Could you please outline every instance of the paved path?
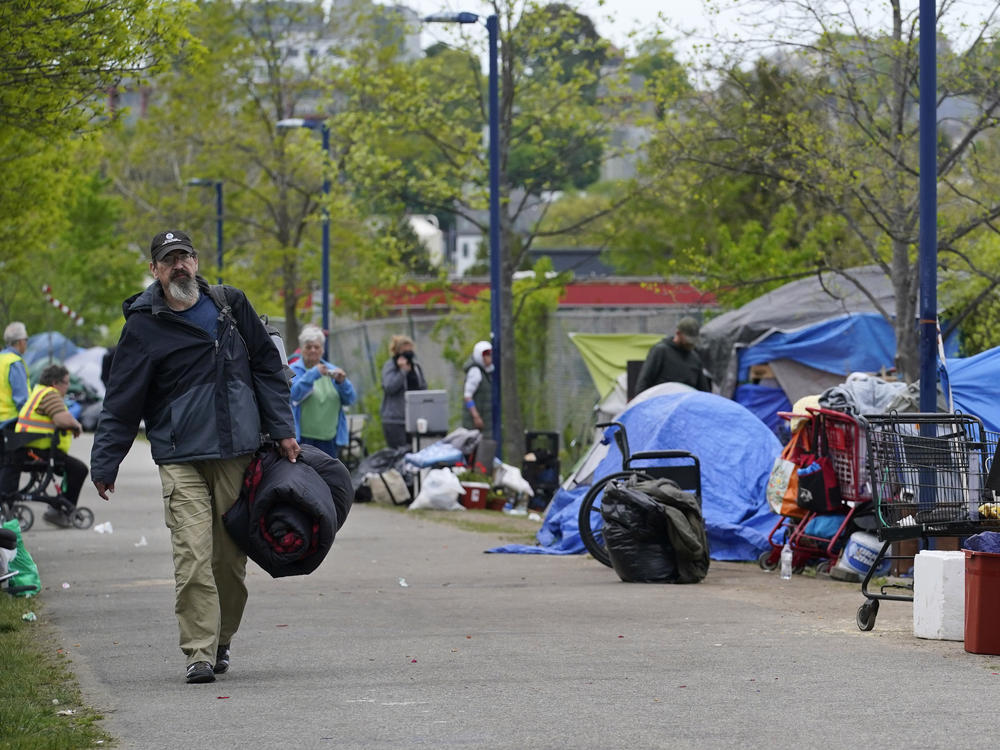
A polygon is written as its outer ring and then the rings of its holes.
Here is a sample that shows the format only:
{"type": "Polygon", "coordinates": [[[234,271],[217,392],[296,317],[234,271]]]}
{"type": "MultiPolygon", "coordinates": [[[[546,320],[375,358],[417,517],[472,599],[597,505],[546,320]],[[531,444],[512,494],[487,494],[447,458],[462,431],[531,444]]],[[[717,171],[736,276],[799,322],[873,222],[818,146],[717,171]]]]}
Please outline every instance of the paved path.
{"type": "MultiPolygon", "coordinates": [[[[43,620],[53,624],[90,703],[106,714],[105,726],[127,750],[193,748],[652,748],[973,747],[995,734],[1000,658],[965,654],[961,643],[914,639],[911,604],[885,602],[873,633],[860,633],[853,622],[861,596],[857,585],[799,577],[786,583],[750,564],[714,563],[706,581],[689,586],[623,584],[612,571],[585,557],[484,555],[497,540],[384,508],[357,505],[323,565],[309,577],[273,580],[251,564],[247,615],[233,646],[233,670],[211,685],[185,685],[173,611],[172,570],[156,475],[144,444],[137,444],[124,465],[112,503],[102,502],[88,484],[83,499],[114,532],[58,531],[40,522],[25,537],[43,575],[43,620]]],[[[73,451],[87,457],[90,443],[84,436],[73,451]]]]}

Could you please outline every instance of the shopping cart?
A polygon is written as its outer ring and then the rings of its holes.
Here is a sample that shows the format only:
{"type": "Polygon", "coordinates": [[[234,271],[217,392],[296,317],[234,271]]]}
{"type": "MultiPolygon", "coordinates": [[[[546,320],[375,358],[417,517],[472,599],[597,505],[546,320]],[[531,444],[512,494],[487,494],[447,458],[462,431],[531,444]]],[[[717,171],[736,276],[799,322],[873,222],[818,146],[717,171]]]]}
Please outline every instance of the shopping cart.
{"type": "Polygon", "coordinates": [[[990,518],[991,509],[998,507],[992,490],[987,489],[987,475],[996,443],[991,444],[981,421],[976,416],[957,414],[892,413],[865,416],[869,477],[877,522],[876,535],[883,544],[862,584],[862,592],[866,599],[857,612],[857,625],[863,632],[873,629],[881,600],[912,601],[913,584],[884,583],[877,594],[869,590],[871,580],[883,561],[913,557],[888,554],[893,542],[938,537],[965,537],[991,527],[1000,528],[1000,519],[990,518]]]}
{"type": "Polygon", "coordinates": [[[844,506],[842,521],[829,536],[818,533],[819,525],[816,521],[822,514],[804,511],[801,516],[782,516],[767,538],[771,546],[757,559],[763,569],[772,570],[777,567],[785,540],[793,551],[793,570],[799,571],[815,561],[817,574],[828,574],[836,563],[850,534],[857,529],[857,519],[870,511],[871,496],[864,470],[865,449],[864,428],[854,416],[830,409],[807,407],[807,414],[803,415],[781,412],[781,416],[787,419],[798,417],[807,418],[812,435],[807,445],[819,455],[829,456],[833,465],[844,506]]]}

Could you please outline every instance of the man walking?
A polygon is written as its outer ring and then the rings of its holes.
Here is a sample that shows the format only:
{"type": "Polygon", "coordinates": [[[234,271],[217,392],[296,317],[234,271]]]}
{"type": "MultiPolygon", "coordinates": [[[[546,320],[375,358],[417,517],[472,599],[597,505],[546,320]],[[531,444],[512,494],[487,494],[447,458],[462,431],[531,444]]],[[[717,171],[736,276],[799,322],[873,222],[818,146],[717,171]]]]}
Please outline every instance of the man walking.
{"type": "Polygon", "coordinates": [[[693,317],[683,317],[678,322],[673,338],[665,338],[658,342],[650,349],[636,382],[636,394],[640,393],[652,386],[667,382],[679,382],[702,391],[711,391],[711,386],[703,368],[701,360],[695,349],[700,331],[699,323],[693,317]]]}
{"type": "Polygon", "coordinates": [[[186,680],[190,683],[210,682],[230,668],[230,643],[239,626],[247,599],[245,580],[246,556],[237,548],[222,525],[222,516],[238,498],[244,472],[264,433],[278,443],[281,454],[293,463],[300,453],[289,401],[289,389],[280,355],[243,291],[222,286],[227,304],[219,309],[205,280],[198,275],[198,257],[190,237],[180,230],[157,233],[150,244],[152,285],[122,303],[126,321],[117,347],[91,456],[91,476],[98,493],[105,501],[114,489],[119,466],[134,441],[140,421],[144,419],[152,456],[159,469],[175,567],[175,611],[179,624],[181,648],[187,660],[186,680]]]}

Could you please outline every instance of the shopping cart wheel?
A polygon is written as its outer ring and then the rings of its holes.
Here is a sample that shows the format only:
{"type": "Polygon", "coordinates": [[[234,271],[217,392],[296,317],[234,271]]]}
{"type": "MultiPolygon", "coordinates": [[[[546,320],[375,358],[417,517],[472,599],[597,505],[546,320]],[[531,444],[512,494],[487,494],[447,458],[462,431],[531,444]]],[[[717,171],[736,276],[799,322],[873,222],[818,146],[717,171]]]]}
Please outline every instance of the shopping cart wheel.
{"type": "Polygon", "coordinates": [[[85,529],[90,528],[94,520],[94,513],[87,507],[81,507],[83,506],[75,508],[71,516],[71,521],[74,527],[78,529],[85,529]]]}
{"type": "Polygon", "coordinates": [[[870,599],[860,606],[856,618],[857,625],[861,631],[870,631],[873,629],[879,608],[879,601],[876,599],[870,599]]]}
{"type": "Polygon", "coordinates": [[[816,575],[829,575],[832,566],[830,560],[823,560],[818,562],[816,566],[816,575]]]}
{"type": "Polygon", "coordinates": [[[767,550],[762,552],[758,558],[758,564],[762,570],[770,572],[775,570],[778,566],[779,561],[773,550],[767,550]]]}

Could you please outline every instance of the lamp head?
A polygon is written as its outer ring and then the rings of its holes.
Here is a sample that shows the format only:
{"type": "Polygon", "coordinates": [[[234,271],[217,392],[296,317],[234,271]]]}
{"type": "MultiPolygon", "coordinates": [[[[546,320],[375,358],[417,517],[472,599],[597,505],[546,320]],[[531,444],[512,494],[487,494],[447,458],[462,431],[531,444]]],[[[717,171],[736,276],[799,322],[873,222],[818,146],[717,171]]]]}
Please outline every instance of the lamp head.
{"type": "Polygon", "coordinates": [[[470,12],[461,12],[453,13],[441,12],[439,13],[431,14],[422,18],[422,22],[433,23],[450,23],[469,24],[478,22],[479,18],[477,14],[470,12]]]}

